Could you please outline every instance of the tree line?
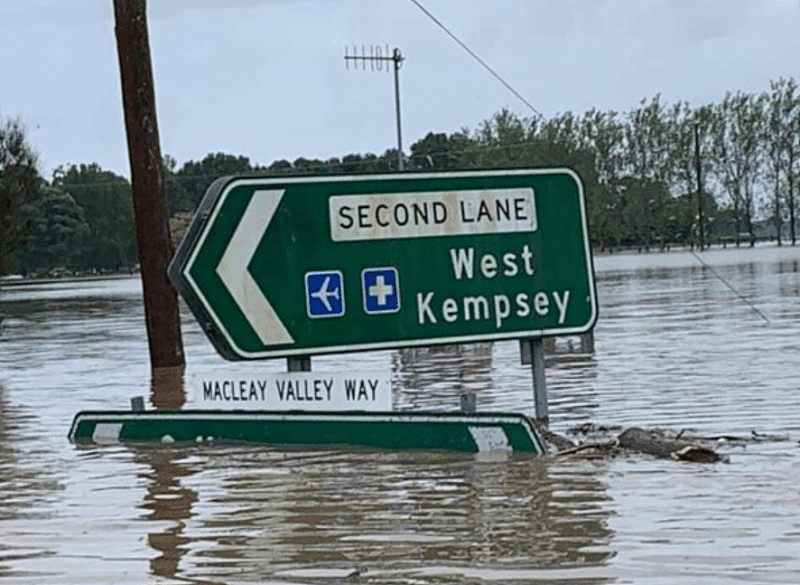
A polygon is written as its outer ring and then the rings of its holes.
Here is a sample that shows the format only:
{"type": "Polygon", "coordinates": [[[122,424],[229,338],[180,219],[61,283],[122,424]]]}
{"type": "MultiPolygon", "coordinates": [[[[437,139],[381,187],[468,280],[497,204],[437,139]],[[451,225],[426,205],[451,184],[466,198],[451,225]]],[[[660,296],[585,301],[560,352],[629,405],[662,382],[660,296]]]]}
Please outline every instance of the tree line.
{"type": "MultiPolygon", "coordinates": [[[[449,134],[431,132],[411,145],[404,157],[408,171],[424,171],[571,166],[583,179],[592,244],[609,251],[621,246],[664,247],[674,243],[697,245],[699,232],[699,199],[703,209],[703,228],[707,241],[754,244],[759,234],[795,244],[797,239],[797,184],[800,177],[800,93],[794,78],[779,78],[762,93],[728,93],[717,103],[691,107],[687,102],[665,103],[659,95],[644,100],[625,113],[592,109],[582,114],[567,112],[550,117],[520,117],[503,108],[473,130],[466,128],[449,134]]],[[[0,120],[0,273],[81,272],[130,268],[137,262],[129,181],[92,163],[57,168],[49,182],[39,175],[35,153],[26,140],[21,120],[0,120]]],[[[165,157],[165,174],[173,237],[178,241],[210,183],[223,175],[302,175],[397,172],[397,151],[391,148],[382,154],[349,154],[340,158],[279,160],[262,167],[245,157],[218,152],[180,166],[173,157],[165,157]]]]}

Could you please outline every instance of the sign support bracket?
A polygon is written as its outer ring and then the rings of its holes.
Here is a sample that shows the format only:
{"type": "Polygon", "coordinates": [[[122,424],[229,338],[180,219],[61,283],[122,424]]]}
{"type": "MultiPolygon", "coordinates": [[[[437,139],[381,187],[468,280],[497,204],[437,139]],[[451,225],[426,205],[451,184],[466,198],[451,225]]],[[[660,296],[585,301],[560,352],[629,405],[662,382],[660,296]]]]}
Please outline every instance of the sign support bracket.
{"type": "Polygon", "coordinates": [[[298,356],[291,356],[287,358],[287,372],[311,372],[311,356],[307,355],[300,355],[298,356]]]}

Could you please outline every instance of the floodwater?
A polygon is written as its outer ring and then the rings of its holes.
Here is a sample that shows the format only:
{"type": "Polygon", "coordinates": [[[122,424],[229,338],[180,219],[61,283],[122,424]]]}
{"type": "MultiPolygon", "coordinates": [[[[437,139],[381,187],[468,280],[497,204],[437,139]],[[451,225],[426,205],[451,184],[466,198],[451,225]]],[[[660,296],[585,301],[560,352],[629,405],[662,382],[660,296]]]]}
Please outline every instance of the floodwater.
{"type": "MultiPolygon", "coordinates": [[[[720,442],[715,448],[730,457],[730,464],[694,464],[634,455],[600,459],[410,452],[295,450],[236,445],[75,446],[66,437],[74,413],[86,409],[128,409],[132,396],[149,395],[150,380],[139,280],[131,278],[33,284],[2,283],[0,311],[6,314],[0,339],[0,583],[278,583],[282,584],[379,583],[739,584],[800,583],[800,248],[765,247],[703,252],[704,266],[688,252],[596,257],[599,315],[592,358],[548,363],[551,427],[562,434],[583,423],[688,429],[704,435],[780,434],[781,439],[743,444],[720,442]]],[[[314,358],[315,371],[388,369],[392,372],[395,408],[457,410],[461,392],[475,391],[479,411],[510,410],[534,413],[530,370],[520,364],[518,343],[502,343],[314,358]]],[[[284,362],[228,363],[216,355],[191,316],[183,315],[187,375],[284,370],[284,362]]]]}

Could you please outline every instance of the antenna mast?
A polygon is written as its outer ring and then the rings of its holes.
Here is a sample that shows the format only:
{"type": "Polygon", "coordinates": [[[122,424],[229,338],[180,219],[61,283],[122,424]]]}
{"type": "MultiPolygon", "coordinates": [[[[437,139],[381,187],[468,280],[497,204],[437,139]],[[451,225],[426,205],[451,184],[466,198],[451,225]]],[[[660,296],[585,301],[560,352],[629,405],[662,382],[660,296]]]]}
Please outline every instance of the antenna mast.
{"type": "Polygon", "coordinates": [[[396,112],[398,155],[398,171],[404,171],[402,141],[400,103],[399,82],[399,69],[404,59],[399,48],[394,48],[390,55],[388,44],[383,48],[378,45],[370,46],[368,55],[365,45],[361,46],[361,54],[359,55],[356,45],[352,46],[352,54],[348,54],[348,49],[346,45],[344,58],[347,70],[351,61],[354,65],[354,69],[358,70],[358,63],[360,62],[364,71],[367,67],[368,62],[372,71],[382,71],[385,62],[387,73],[390,69],[388,62],[393,62],[396,112]]]}

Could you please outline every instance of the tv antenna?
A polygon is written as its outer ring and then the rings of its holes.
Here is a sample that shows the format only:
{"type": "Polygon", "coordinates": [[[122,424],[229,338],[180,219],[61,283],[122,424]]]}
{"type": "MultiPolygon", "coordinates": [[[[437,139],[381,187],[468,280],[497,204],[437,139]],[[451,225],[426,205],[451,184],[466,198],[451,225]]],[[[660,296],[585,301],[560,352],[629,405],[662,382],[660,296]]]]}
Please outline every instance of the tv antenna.
{"type": "Polygon", "coordinates": [[[357,45],[352,45],[352,54],[349,54],[349,49],[346,45],[344,58],[347,70],[351,61],[355,64],[353,69],[358,70],[358,63],[362,65],[361,69],[366,71],[368,62],[371,70],[383,71],[384,65],[388,73],[391,68],[388,63],[393,61],[395,95],[398,154],[398,170],[404,170],[402,143],[399,84],[399,70],[404,59],[399,48],[394,48],[391,54],[387,44],[385,48],[378,45],[371,45],[368,52],[366,46],[361,45],[361,54],[359,55],[357,45]]]}

